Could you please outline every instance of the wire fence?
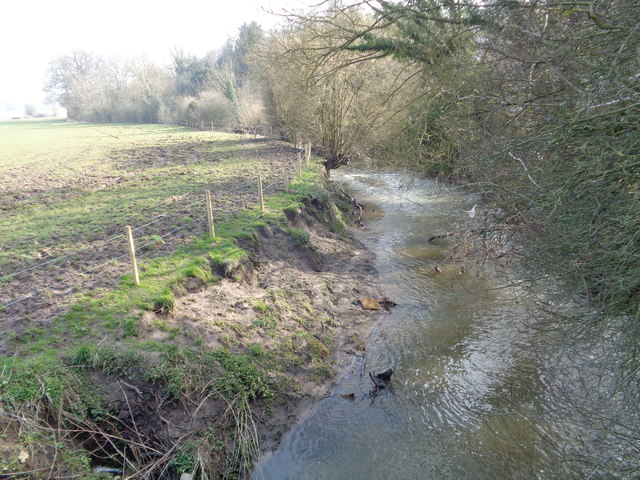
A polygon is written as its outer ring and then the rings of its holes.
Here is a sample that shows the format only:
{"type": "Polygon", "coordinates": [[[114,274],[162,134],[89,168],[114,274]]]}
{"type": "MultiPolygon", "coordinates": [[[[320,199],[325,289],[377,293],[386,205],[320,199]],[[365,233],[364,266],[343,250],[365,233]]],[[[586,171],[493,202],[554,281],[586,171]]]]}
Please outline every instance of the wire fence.
{"type": "Polygon", "coordinates": [[[213,122],[213,121],[208,122],[195,120],[191,121],[185,120],[179,123],[181,126],[198,129],[204,131],[213,131],[240,134],[246,134],[256,136],[262,136],[270,138],[276,138],[281,140],[285,139],[278,129],[274,129],[272,125],[265,124],[247,125],[243,125],[213,122]]]}
{"type": "Polygon", "coordinates": [[[303,138],[299,138],[295,132],[282,130],[269,124],[232,124],[209,121],[202,121],[192,120],[194,121],[183,120],[178,125],[188,128],[197,129],[203,131],[218,132],[249,135],[255,138],[260,137],[290,142],[298,149],[299,143],[303,145],[302,149],[310,148],[310,143],[303,138]]]}
{"type": "Polygon", "coordinates": [[[178,247],[207,232],[208,218],[215,218],[217,222],[247,209],[261,208],[261,199],[265,195],[272,195],[285,190],[293,179],[301,176],[303,160],[308,167],[311,150],[309,146],[303,149],[295,148],[297,155],[291,155],[283,161],[282,167],[263,176],[252,178],[248,175],[240,178],[241,183],[230,188],[209,193],[213,201],[211,209],[212,215],[207,211],[206,191],[191,191],[180,195],[181,199],[196,200],[173,208],[166,207],[162,213],[139,225],[130,227],[131,246],[135,237],[134,253],[127,251],[128,228],[124,225],[117,227],[123,232],[93,241],[89,245],[0,276],[0,315],[26,313],[35,306],[30,301],[44,296],[48,304],[68,298],[75,288],[80,289],[84,286],[95,288],[115,283],[127,266],[126,258],[135,259],[135,252],[145,259],[154,254],[158,256],[175,252],[178,247]],[[97,272],[102,278],[95,279],[97,272]],[[56,291],[62,287],[67,287],[62,291],[56,291]]]}

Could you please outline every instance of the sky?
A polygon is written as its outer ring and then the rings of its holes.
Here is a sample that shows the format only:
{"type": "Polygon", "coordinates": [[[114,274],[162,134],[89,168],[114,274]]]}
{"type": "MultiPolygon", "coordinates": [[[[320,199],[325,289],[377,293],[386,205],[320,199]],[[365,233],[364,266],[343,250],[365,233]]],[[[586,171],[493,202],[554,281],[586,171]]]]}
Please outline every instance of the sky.
{"type": "Polygon", "coordinates": [[[46,96],[43,89],[47,67],[50,62],[77,49],[86,50],[101,55],[125,58],[144,56],[160,65],[168,65],[171,51],[180,48],[199,57],[222,46],[228,38],[234,36],[242,23],[256,21],[266,29],[273,28],[281,18],[268,12],[300,7],[303,2],[292,0],[181,0],[164,2],[160,0],[112,0],[106,1],[72,0],[1,0],[0,8],[0,111],[16,109],[22,112],[26,104],[42,105],[46,96]]]}

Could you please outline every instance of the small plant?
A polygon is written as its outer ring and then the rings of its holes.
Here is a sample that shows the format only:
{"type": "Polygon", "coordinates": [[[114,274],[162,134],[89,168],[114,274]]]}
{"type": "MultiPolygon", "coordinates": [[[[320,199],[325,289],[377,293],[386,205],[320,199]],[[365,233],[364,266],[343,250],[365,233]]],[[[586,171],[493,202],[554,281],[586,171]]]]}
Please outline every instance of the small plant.
{"type": "Polygon", "coordinates": [[[331,231],[340,235],[344,235],[346,232],[346,228],[345,223],[339,220],[335,220],[331,223],[330,227],[331,231]]]}
{"type": "Polygon", "coordinates": [[[175,301],[173,293],[169,288],[165,288],[163,292],[159,294],[152,299],[153,306],[152,311],[161,314],[166,314],[173,310],[175,305],[175,301]]]}
{"type": "Polygon", "coordinates": [[[265,313],[268,311],[268,307],[264,301],[260,300],[256,300],[253,304],[253,306],[254,310],[261,313],[265,313]]]}
{"type": "Polygon", "coordinates": [[[185,277],[196,278],[200,280],[206,284],[213,283],[214,277],[210,270],[200,265],[194,264],[187,267],[183,272],[185,277]]]}
{"type": "Polygon", "coordinates": [[[255,343],[250,343],[247,347],[249,351],[250,354],[256,357],[260,357],[264,355],[265,351],[261,344],[255,343]]]}
{"type": "Polygon", "coordinates": [[[71,351],[68,357],[68,361],[73,367],[81,369],[90,368],[100,368],[107,374],[117,374],[127,376],[132,368],[138,366],[143,362],[144,358],[136,349],[131,349],[120,351],[110,347],[98,347],[94,345],[82,345],[71,351]]]}
{"type": "Polygon", "coordinates": [[[296,317],[294,320],[302,326],[307,326],[309,323],[308,318],[304,317],[296,317]]]}
{"type": "Polygon", "coordinates": [[[334,374],[330,366],[329,366],[324,363],[321,363],[314,368],[313,379],[317,381],[323,381],[332,378],[334,374]]]}
{"type": "Polygon", "coordinates": [[[179,474],[193,472],[196,465],[196,445],[190,441],[181,446],[170,462],[170,466],[174,468],[179,474]]]}
{"type": "Polygon", "coordinates": [[[240,248],[231,240],[224,240],[217,244],[213,251],[209,253],[212,265],[216,271],[216,272],[229,278],[236,276],[242,271],[243,265],[247,263],[249,259],[247,252],[240,248]]]}
{"type": "Polygon", "coordinates": [[[294,243],[299,246],[305,246],[309,244],[310,240],[310,235],[307,231],[303,229],[298,229],[292,228],[288,230],[294,243]]]}
{"type": "Polygon", "coordinates": [[[123,324],[123,330],[126,337],[138,337],[138,327],[139,323],[136,318],[129,317],[129,318],[124,319],[123,324]]]}
{"type": "Polygon", "coordinates": [[[91,471],[90,459],[85,450],[73,450],[63,443],[58,444],[58,452],[59,460],[66,468],[68,470],[72,472],[81,472],[83,473],[91,471]]]}
{"type": "Polygon", "coordinates": [[[211,448],[211,450],[215,452],[221,452],[224,448],[224,442],[220,438],[218,431],[212,426],[206,428],[203,432],[203,436],[207,443],[211,448]]]}
{"type": "Polygon", "coordinates": [[[259,318],[253,321],[253,325],[264,330],[265,332],[270,333],[274,333],[276,329],[277,323],[275,319],[271,315],[267,315],[267,316],[259,318]]]}
{"type": "Polygon", "coordinates": [[[163,244],[165,243],[163,239],[160,235],[154,234],[149,239],[145,248],[149,250],[153,250],[157,248],[158,246],[163,244]]]}
{"type": "Polygon", "coordinates": [[[227,349],[219,349],[213,353],[225,370],[223,378],[218,381],[218,388],[229,398],[233,398],[238,395],[245,398],[249,401],[260,398],[271,398],[274,394],[272,390],[267,376],[255,365],[250,357],[238,354],[231,354],[227,349]]]}
{"type": "Polygon", "coordinates": [[[228,334],[224,335],[220,338],[220,342],[226,347],[230,347],[238,343],[237,339],[233,336],[228,334]]]}
{"type": "Polygon", "coordinates": [[[156,318],[153,323],[161,331],[169,334],[170,338],[174,338],[180,332],[180,328],[177,326],[173,326],[169,325],[166,321],[158,318],[156,318]]]}
{"type": "Polygon", "coordinates": [[[330,355],[330,351],[326,344],[321,341],[315,337],[310,337],[307,342],[307,349],[309,353],[312,357],[322,358],[326,358],[330,355]]]}

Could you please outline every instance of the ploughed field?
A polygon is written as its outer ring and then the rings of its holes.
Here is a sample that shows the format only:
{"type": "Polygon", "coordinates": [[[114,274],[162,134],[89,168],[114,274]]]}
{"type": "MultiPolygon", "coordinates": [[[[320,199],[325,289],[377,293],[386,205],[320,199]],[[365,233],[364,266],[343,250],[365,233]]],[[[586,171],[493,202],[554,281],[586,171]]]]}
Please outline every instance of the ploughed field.
{"type": "Polygon", "coordinates": [[[257,205],[257,176],[263,175],[266,194],[284,186],[284,168],[294,166],[297,150],[282,142],[246,135],[197,131],[166,125],[92,124],[46,119],[0,122],[0,287],[0,303],[7,314],[25,315],[37,309],[46,309],[63,302],[72,292],[108,284],[127,271],[128,254],[125,225],[132,226],[139,255],[153,256],[171,251],[207,230],[204,190],[212,191],[214,215],[220,218],[257,205]]]}

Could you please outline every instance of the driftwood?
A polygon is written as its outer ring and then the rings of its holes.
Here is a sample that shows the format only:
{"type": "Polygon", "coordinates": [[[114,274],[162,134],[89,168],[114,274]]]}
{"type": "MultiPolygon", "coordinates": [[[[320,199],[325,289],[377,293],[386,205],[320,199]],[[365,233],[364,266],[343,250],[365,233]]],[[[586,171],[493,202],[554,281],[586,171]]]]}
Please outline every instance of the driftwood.
{"type": "Polygon", "coordinates": [[[363,220],[362,220],[364,213],[364,205],[360,204],[356,198],[352,197],[351,198],[352,202],[358,207],[359,211],[359,215],[358,219],[354,222],[354,224],[360,227],[364,226],[363,220]]]}
{"type": "Polygon", "coordinates": [[[361,298],[363,299],[358,299],[353,302],[354,305],[359,305],[365,310],[379,310],[382,308],[380,304],[380,300],[376,299],[366,298],[361,298]]]}
{"type": "Polygon", "coordinates": [[[428,242],[431,242],[437,239],[441,239],[448,238],[457,234],[462,233],[460,232],[446,232],[446,233],[438,235],[433,236],[428,239],[428,242]]]}
{"type": "Polygon", "coordinates": [[[369,375],[376,388],[376,390],[380,390],[385,388],[389,385],[393,371],[390,367],[389,369],[385,371],[378,374],[373,374],[369,371],[369,375]]]}
{"type": "Polygon", "coordinates": [[[465,233],[483,234],[487,233],[485,229],[477,230],[479,229],[471,229],[462,231],[454,232],[448,232],[430,237],[427,242],[431,242],[437,239],[442,239],[447,238],[465,233]]]}
{"type": "Polygon", "coordinates": [[[379,310],[384,309],[390,312],[393,307],[397,306],[397,304],[388,298],[384,297],[381,299],[363,298],[355,300],[353,303],[355,305],[359,305],[365,310],[379,310]]]}
{"type": "Polygon", "coordinates": [[[393,307],[397,306],[397,304],[388,298],[387,297],[383,297],[383,298],[380,302],[380,306],[389,312],[390,312],[393,307]]]}

